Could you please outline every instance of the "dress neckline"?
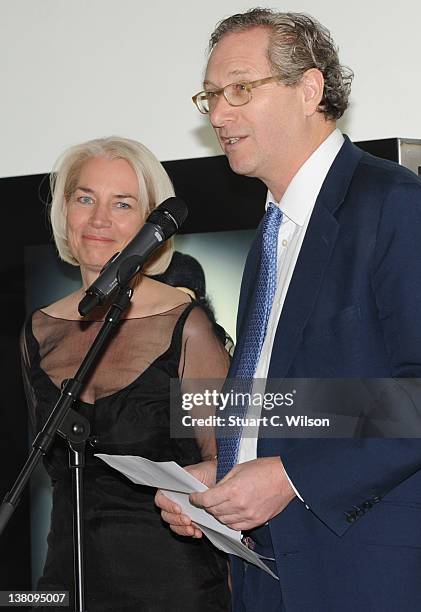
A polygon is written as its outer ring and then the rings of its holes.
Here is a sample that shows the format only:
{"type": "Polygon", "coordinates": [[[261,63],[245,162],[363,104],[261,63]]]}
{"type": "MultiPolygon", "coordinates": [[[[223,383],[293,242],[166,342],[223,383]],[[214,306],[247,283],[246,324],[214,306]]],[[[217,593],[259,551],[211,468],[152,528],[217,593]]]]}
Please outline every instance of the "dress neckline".
{"type": "MultiPolygon", "coordinates": [[[[47,318],[54,320],[61,321],[79,323],[92,323],[96,322],[99,323],[103,323],[105,319],[91,319],[87,318],[75,319],[70,319],[62,317],[58,317],[47,313],[41,308],[36,311],[40,313],[47,318]]],[[[183,302],[167,310],[148,315],[146,315],[139,317],[122,317],[119,321],[141,320],[157,316],[162,316],[171,313],[171,312],[180,308],[183,306],[188,306],[193,303],[191,302],[183,302]]]]}
{"type": "MultiPolygon", "coordinates": [[[[190,312],[197,304],[193,301],[189,302],[183,303],[175,307],[165,311],[144,317],[140,317],[125,319],[121,319],[120,323],[124,321],[137,321],[149,318],[153,316],[161,316],[181,308],[182,306],[186,306],[182,312],[174,327],[167,347],[150,362],[148,366],[126,385],[108,394],[96,398],[94,402],[90,402],[79,398],[77,403],[90,409],[95,407],[102,402],[106,403],[118,396],[118,394],[128,391],[137,385],[142,377],[149,371],[161,360],[166,358],[166,356],[174,350],[175,343],[180,332],[180,323],[183,323],[190,312]]],[[[41,367],[40,362],[37,365],[38,370],[55,392],[59,394],[61,390],[52,379],[48,373],[41,367]]],[[[41,314],[47,318],[68,323],[72,322],[77,323],[85,322],[89,323],[96,322],[101,323],[104,321],[97,321],[71,320],[54,317],[45,313],[41,309],[37,309],[41,314]]],[[[31,324],[29,328],[31,335],[39,347],[39,343],[34,333],[31,324]]],[[[32,321],[31,317],[28,322],[32,321]]]]}

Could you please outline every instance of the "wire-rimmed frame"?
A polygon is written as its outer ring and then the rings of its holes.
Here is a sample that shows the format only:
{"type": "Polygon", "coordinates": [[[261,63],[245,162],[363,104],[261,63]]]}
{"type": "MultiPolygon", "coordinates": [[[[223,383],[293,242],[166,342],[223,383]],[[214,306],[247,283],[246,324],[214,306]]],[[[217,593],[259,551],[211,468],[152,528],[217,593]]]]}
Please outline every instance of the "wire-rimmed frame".
{"type": "Polygon", "coordinates": [[[230,106],[241,106],[246,104],[252,100],[252,89],[271,82],[280,80],[282,75],[274,75],[269,77],[249,82],[239,82],[231,83],[222,88],[216,90],[202,91],[196,94],[192,98],[192,100],[195,105],[202,114],[209,114],[211,106],[209,102],[212,98],[215,102],[222,93],[230,106]],[[229,92],[234,88],[238,88],[243,86],[243,90],[247,95],[242,101],[239,95],[240,102],[234,102],[232,97],[229,92]]]}

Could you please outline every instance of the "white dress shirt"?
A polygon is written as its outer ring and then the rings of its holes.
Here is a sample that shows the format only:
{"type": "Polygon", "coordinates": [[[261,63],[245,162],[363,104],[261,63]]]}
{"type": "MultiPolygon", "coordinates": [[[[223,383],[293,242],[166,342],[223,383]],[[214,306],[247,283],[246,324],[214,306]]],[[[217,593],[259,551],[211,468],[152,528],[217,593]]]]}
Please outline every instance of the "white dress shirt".
{"type": "MultiPolygon", "coordinates": [[[[280,202],[276,202],[271,193],[267,194],[266,207],[270,201],[279,206],[283,213],[282,221],[279,231],[277,249],[277,286],[269,318],[264,342],[254,378],[257,379],[253,387],[253,393],[264,394],[264,381],[267,377],[276,331],[289,286],[317,197],[328,172],[344,141],[342,134],[337,128],[328,137],[313,153],[300,168],[291,181],[280,202]]],[[[239,449],[238,464],[257,458],[257,446],[258,428],[253,432],[251,427],[247,427],[247,437],[242,437],[239,449]]],[[[261,406],[250,406],[248,410],[248,417],[259,417],[261,413],[261,406]]],[[[298,496],[302,499],[294,487],[293,487],[298,496]]]]}

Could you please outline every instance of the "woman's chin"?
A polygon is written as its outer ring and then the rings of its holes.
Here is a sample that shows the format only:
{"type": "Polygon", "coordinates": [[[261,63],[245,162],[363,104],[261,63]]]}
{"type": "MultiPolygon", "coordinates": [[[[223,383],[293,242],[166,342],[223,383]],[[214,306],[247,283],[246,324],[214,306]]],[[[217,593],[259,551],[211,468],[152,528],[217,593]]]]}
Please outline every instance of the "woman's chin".
{"type": "Polygon", "coordinates": [[[81,271],[83,272],[87,272],[91,274],[95,274],[98,275],[104,267],[109,260],[110,259],[106,259],[106,260],[97,261],[93,262],[85,262],[80,264],[81,271]]]}

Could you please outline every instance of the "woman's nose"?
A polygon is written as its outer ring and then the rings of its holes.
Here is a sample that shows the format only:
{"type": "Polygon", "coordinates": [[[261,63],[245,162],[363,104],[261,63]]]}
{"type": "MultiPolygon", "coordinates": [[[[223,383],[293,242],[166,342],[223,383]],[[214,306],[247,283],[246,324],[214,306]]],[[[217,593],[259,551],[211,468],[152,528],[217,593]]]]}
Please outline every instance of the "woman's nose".
{"type": "Polygon", "coordinates": [[[104,206],[99,203],[97,203],[94,207],[90,218],[90,222],[92,226],[97,228],[104,227],[111,227],[111,220],[108,208],[107,206],[104,206]]]}

